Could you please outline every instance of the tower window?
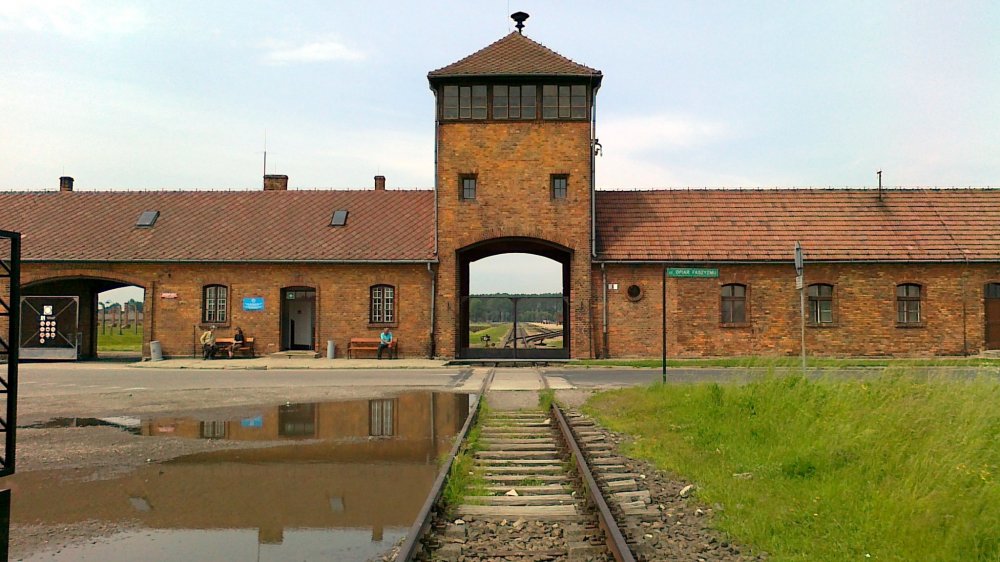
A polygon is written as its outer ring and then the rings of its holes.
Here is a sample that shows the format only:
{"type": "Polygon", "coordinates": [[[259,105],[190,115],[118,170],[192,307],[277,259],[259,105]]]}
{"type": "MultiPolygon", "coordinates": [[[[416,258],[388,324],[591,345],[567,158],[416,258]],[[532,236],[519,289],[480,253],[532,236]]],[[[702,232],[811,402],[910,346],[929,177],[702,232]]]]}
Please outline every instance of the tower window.
{"type": "Polygon", "coordinates": [[[542,99],[542,115],[544,119],[585,119],[587,115],[587,85],[544,85],[542,99]]]}
{"type": "Polygon", "coordinates": [[[470,175],[464,175],[460,177],[461,198],[467,200],[476,200],[477,180],[476,176],[470,175]]]}
{"type": "Polygon", "coordinates": [[[567,196],[568,175],[551,175],[551,195],[552,199],[565,199],[567,196]]]}
{"type": "Polygon", "coordinates": [[[498,120],[515,119],[536,119],[536,86],[532,85],[511,86],[505,85],[493,85],[493,118],[498,120]]]}
{"type": "Polygon", "coordinates": [[[443,86],[442,117],[445,119],[485,119],[487,115],[487,85],[474,85],[472,86],[443,86]]]}

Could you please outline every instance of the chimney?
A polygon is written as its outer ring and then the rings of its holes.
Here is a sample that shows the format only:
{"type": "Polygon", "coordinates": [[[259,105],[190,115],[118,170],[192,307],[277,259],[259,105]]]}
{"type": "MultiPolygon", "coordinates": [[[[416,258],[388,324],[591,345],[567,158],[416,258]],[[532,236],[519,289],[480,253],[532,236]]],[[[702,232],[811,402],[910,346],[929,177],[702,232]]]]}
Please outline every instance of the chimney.
{"type": "Polygon", "coordinates": [[[385,176],[379,175],[374,177],[375,185],[375,191],[385,191],[385,176]]]}
{"type": "Polygon", "coordinates": [[[67,192],[73,192],[73,185],[74,179],[71,177],[65,176],[59,178],[60,184],[60,191],[67,192]]]}
{"type": "Polygon", "coordinates": [[[282,191],[287,190],[288,182],[288,175],[265,175],[264,178],[263,189],[266,191],[276,191],[280,190],[282,191]]]}

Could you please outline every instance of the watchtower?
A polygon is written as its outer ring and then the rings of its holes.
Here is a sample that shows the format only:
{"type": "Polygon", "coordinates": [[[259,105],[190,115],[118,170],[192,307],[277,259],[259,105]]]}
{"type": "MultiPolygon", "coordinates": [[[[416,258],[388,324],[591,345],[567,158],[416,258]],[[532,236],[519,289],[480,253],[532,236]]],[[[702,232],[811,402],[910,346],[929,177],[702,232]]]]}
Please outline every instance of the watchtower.
{"type": "Polygon", "coordinates": [[[516,252],[543,255],[563,265],[564,341],[561,356],[590,357],[590,324],[591,264],[593,241],[595,96],[601,84],[601,72],[570,60],[522,34],[525,13],[513,14],[519,29],[477,52],[427,75],[436,98],[435,171],[437,246],[439,265],[435,312],[436,354],[469,357],[468,327],[469,263],[488,256],[516,252]]]}

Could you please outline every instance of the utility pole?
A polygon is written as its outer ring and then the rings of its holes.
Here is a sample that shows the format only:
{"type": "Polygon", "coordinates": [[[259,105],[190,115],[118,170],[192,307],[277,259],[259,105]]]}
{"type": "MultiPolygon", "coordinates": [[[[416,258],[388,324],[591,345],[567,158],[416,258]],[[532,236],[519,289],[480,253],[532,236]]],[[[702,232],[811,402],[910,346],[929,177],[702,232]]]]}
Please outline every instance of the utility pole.
{"type": "Polygon", "coordinates": [[[796,288],[798,289],[800,298],[800,325],[801,331],[800,335],[801,341],[801,362],[803,377],[806,373],[806,354],[805,331],[805,321],[806,317],[805,306],[804,271],[803,255],[800,243],[796,240],[794,248],[794,258],[796,273],[796,288]]]}

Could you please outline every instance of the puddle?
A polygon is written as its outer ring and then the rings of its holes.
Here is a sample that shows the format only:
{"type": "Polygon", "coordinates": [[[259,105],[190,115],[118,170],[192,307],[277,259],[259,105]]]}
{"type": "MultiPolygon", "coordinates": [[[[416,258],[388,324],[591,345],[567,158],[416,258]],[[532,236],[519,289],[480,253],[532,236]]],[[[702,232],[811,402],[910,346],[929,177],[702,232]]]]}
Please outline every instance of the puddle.
{"type": "MultiPolygon", "coordinates": [[[[159,436],[277,442],[276,446],[203,452],[145,466],[119,478],[84,482],[61,477],[58,471],[21,472],[13,477],[12,523],[39,524],[61,527],[97,520],[100,527],[129,529],[86,544],[38,553],[25,559],[68,560],[365,560],[387,550],[409,529],[437,474],[437,460],[449,451],[469,412],[470,395],[421,392],[381,399],[273,406],[233,419],[165,417],[136,420],[125,418],[86,420],[83,425],[114,425],[153,438],[159,436]]],[[[50,427],[81,426],[79,417],[75,422],[50,427]]]]}

